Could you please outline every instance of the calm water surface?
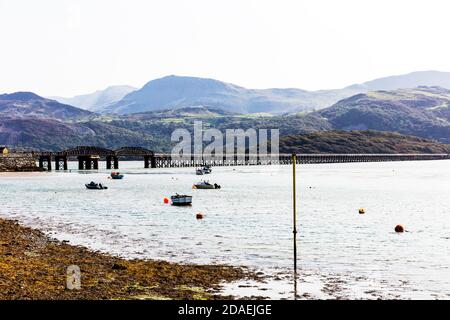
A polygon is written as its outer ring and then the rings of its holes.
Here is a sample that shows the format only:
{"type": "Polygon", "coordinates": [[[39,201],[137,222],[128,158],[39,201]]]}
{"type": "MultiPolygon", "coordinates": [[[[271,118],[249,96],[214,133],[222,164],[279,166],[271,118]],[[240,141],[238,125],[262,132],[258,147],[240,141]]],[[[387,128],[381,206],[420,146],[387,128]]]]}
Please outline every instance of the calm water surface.
{"type": "MultiPolygon", "coordinates": [[[[291,166],[215,167],[212,174],[206,178],[223,186],[221,190],[192,190],[192,184],[202,178],[195,175],[194,168],[142,169],[143,162],[121,162],[121,173],[125,174],[124,180],[109,180],[107,170],[90,173],[73,172],[39,174],[16,177],[0,176],[1,215],[17,219],[27,225],[40,228],[54,237],[130,258],[149,258],[190,263],[213,263],[243,265],[282,275],[292,269],[292,229],[291,166]],[[163,199],[177,192],[192,194],[193,207],[179,208],[164,204],[163,199]],[[85,190],[84,185],[92,180],[102,182],[110,188],[102,191],[85,190]],[[205,220],[196,220],[194,215],[201,211],[205,216],[205,220]]],[[[335,297],[358,298],[450,298],[450,161],[407,162],[298,165],[298,243],[303,293],[320,298],[335,297]],[[398,235],[393,231],[395,224],[403,224],[408,232],[398,235]],[[360,207],[366,208],[366,215],[357,214],[360,207]]],[[[259,294],[278,298],[289,292],[282,281],[259,294]]]]}

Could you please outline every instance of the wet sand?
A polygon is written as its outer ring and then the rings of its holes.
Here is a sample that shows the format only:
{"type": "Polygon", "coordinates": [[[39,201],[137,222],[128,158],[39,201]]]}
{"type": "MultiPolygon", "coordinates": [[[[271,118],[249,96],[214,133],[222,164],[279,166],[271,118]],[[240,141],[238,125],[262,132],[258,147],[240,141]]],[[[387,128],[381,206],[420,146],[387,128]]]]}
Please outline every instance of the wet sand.
{"type": "Polygon", "coordinates": [[[0,299],[47,299],[51,300],[70,299],[232,299],[232,296],[225,296],[220,294],[221,284],[248,279],[259,279],[256,275],[247,269],[239,267],[212,265],[185,265],[160,261],[142,260],[128,260],[89,250],[83,247],[70,245],[65,242],[58,241],[47,236],[40,231],[22,226],[15,221],[0,219],[0,299]],[[81,269],[81,289],[67,290],[67,266],[76,265],[81,269]]]}

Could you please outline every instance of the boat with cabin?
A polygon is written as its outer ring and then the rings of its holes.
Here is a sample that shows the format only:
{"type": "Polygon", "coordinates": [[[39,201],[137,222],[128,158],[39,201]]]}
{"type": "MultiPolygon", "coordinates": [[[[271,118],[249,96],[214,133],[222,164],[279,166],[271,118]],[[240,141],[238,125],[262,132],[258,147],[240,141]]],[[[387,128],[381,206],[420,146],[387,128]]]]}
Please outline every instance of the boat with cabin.
{"type": "Polygon", "coordinates": [[[192,205],[192,196],[176,194],[177,195],[171,196],[172,205],[175,206],[188,206],[192,205]]]}
{"type": "Polygon", "coordinates": [[[196,174],[199,175],[211,174],[212,172],[211,166],[210,165],[206,165],[201,168],[196,169],[196,174]]]}
{"type": "Polygon", "coordinates": [[[193,187],[193,189],[219,189],[222,187],[216,183],[212,184],[208,181],[205,180],[194,184],[193,187]]]}

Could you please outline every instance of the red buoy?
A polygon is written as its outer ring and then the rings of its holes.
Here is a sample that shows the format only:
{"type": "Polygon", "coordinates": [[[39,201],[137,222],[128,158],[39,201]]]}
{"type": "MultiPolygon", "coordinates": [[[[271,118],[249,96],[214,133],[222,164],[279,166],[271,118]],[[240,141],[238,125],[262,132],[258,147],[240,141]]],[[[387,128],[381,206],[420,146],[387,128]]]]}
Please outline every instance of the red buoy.
{"type": "Polygon", "coordinates": [[[196,215],[196,219],[199,220],[203,219],[204,217],[205,216],[201,213],[197,213],[196,215]]]}
{"type": "Polygon", "coordinates": [[[166,196],[164,199],[164,203],[167,204],[169,203],[169,200],[166,196]]]}
{"type": "Polygon", "coordinates": [[[395,232],[399,233],[403,233],[404,231],[404,227],[401,225],[397,225],[395,228],[395,232]]]}

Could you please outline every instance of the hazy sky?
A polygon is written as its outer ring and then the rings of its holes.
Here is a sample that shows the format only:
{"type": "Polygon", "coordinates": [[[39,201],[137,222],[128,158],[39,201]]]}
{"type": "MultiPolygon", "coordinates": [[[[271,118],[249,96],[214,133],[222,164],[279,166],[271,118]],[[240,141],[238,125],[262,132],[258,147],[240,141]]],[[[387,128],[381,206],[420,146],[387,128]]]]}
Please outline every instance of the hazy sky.
{"type": "Polygon", "coordinates": [[[152,79],[171,74],[210,77],[252,88],[283,87],[295,87],[307,89],[337,88],[383,76],[422,70],[450,71],[450,1],[426,0],[310,0],[112,0],[0,0],[0,92],[33,91],[39,94],[67,96],[89,92],[115,84],[127,84],[139,87],[152,79]]]}

